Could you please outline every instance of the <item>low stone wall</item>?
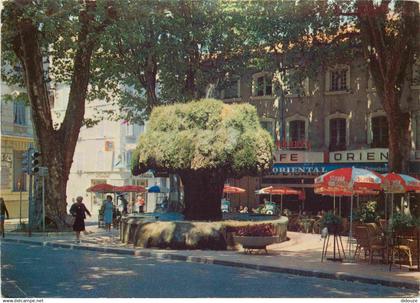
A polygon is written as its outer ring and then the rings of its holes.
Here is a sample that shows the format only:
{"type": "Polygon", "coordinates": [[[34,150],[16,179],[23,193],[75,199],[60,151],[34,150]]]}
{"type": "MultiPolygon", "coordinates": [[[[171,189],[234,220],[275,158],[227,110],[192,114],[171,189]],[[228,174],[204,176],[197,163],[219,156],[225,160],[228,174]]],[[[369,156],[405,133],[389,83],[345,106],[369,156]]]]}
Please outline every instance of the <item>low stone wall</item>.
{"type": "Polygon", "coordinates": [[[275,220],[257,221],[253,222],[249,221],[236,221],[232,220],[213,222],[177,221],[156,221],[150,217],[145,217],[141,218],[130,218],[122,220],[120,231],[120,238],[123,243],[130,243],[135,246],[147,248],[152,247],[167,249],[206,249],[215,250],[238,249],[238,245],[233,241],[234,228],[252,225],[268,224],[268,223],[273,225],[279,238],[279,243],[286,240],[287,225],[288,221],[287,217],[281,217],[275,220]]]}

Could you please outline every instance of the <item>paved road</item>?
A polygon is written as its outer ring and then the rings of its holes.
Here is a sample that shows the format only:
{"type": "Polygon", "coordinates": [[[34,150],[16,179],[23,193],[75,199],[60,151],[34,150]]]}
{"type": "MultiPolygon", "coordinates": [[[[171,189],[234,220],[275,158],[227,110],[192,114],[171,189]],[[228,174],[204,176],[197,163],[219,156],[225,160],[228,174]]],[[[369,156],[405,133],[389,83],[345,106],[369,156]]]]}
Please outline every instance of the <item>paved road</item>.
{"type": "Polygon", "coordinates": [[[88,251],[36,246],[3,242],[1,246],[1,262],[2,294],[6,297],[89,297],[136,297],[140,298],[175,297],[396,297],[417,296],[415,292],[407,290],[367,284],[297,276],[216,265],[191,263],[131,256],[101,253],[88,251]]]}

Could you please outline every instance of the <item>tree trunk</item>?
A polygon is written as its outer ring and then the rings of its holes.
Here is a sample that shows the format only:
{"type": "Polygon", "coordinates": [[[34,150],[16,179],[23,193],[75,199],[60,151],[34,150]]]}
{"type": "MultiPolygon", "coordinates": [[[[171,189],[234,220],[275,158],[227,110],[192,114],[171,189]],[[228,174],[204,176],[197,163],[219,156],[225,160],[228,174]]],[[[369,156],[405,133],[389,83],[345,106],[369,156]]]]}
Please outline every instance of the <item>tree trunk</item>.
{"type": "Polygon", "coordinates": [[[46,187],[46,216],[54,222],[60,231],[65,225],[64,221],[67,210],[67,201],[66,188],[69,177],[70,165],[64,161],[65,155],[66,152],[61,144],[53,145],[55,141],[51,140],[51,145],[43,154],[43,164],[49,168],[49,174],[45,181],[46,187]]]}
{"type": "Polygon", "coordinates": [[[383,102],[385,110],[387,114],[389,145],[389,156],[388,160],[390,172],[399,173],[407,173],[408,171],[410,144],[409,122],[410,120],[409,113],[402,113],[399,106],[399,100],[393,100],[398,97],[394,95],[392,87],[385,90],[383,102]]]}
{"type": "Polygon", "coordinates": [[[192,220],[216,221],[222,219],[221,204],[221,200],[223,193],[224,184],[226,177],[222,172],[208,171],[195,171],[192,170],[179,173],[184,186],[184,199],[185,209],[184,211],[185,219],[192,220]]]}
{"type": "MultiPolygon", "coordinates": [[[[42,159],[42,165],[48,167],[49,175],[46,179],[46,216],[55,222],[58,229],[65,227],[64,220],[66,213],[66,187],[78,137],[83,121],[85,109],[85,102],[90,75],[90,62],[95,43],[92,33],[96,30],[92,25],[94,5],[89,4],[86,9],[90,12],[80,11],[80,18],[81,25],[77,40],[79,45],[74,58],[74,69],[70,87],[69,99],[63,123],[59,129],[54,129],[52,120],[49,95],[44,74],[43,57],[39,40],[38,30],[31,19],[24,17],[23,7],[16,10],[17,34],[13,42],[13,50],[23,66],[23,75],[26,88],[29,97],[32,113],[32,118],[42,159]]],[[[29,1],[24,4],[29,5],[29,1]]]]}
{"type": "Polygon", "coordinates": [[[151,110],[152,109],[158,105],[158,99],[156,95],[156,85],[157,69],[157,65],[155,57],[151,54],[149,54],[147,62],[147,64],[145,72],[145,87],[147,95],[147,103],[151,110]]]}
{"type": "Polygon", "coordinates": [[[195,72],[193,68],[191,63],[189,63],[189,67],[187,68],[185,84],[185,95],[188,100],[190,100],[194,99],[196,93],[195,78],[195,72]]]}
{"type": "Polygon", "coordinates": [[[419,15],[418,10],[418,3],[411,1],[402,2],[399,12],[399,25],[391,24],[388,16],[389,10],[389,2],[383,1],[379,4],[372,1],[357,1],[357,14],[360,24],[361,36],[365,55],[368,60],[369,68],[373,78],[377,92],[387,116],[389,139],[389,171],[397,173],[408,171],[410,143],[410,135],[409,128],[410,118],[409,113],[402,111],[401,106],[402,101],[403,91],[409,89],[409,83],[411,78],[410,71],[414,61],[414,57],[417,47],[416,43],[417,39],[419,15]],[[392,25],[398,33],[391,38],[388,33],[392,25]]]}

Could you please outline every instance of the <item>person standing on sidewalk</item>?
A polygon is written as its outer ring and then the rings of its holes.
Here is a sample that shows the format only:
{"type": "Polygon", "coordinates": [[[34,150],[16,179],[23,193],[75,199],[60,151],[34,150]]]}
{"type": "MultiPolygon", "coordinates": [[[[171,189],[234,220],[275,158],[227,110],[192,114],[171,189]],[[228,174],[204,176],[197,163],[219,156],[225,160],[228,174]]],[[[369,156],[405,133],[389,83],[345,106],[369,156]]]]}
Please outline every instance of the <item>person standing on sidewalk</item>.
{"type": "Polygon", "coordinates": [[[7,214],[7,219],[9,219],[9,215],[8,211],[6,207],[6,205],[3,198],[1,196],[0,199],[0,223],[2,236],[4,239],[5,235],[5,231],[4,227],[5,217],[7,214]]]}
{"type": "Polygon", "coordinates": [[[75,219],[73,226],[73,230],[75,231],[76,235],[76,242],[80,244],[80,233],[81,231],[85,231],[85,224],[84,219],[86,218],[86,214],[91,215],[87,208],[86,207],[82,202],[83,201],[83,197],[79,196],[76,198],[76,203],[75,203],[71,206],[70,211],[71,215],[76,218],[75,219]]]}
{"type": "Polygon", "coordinates": [[[106,230],[109,231],[111,230],[111,225],[113,221],[113,207],[112,197],[111,195],[107,195],[106,200],[103,201],[103,205],[102,205],[104,217],[104,222],[106,230]]]}
{"type": "Polygon", "coordinates": [[[137,198],[138,212],[140,213],[144,213],[144,208],[145,202],[144,198],[140,195],[138,195],[137,198]]]}

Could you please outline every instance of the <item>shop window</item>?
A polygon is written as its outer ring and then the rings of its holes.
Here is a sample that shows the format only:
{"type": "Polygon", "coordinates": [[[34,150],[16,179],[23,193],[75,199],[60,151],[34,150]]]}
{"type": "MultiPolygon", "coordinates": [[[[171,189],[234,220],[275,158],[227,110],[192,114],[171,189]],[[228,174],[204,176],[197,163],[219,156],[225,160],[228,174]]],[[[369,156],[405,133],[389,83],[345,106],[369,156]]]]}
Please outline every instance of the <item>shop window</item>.
{"type": "Polygon", "coordinates": [[[384,148],[388,147],[388,124],[386,116],[379,116],[377,117],[373,117],[372,120],[372,147],[375,148],[384,148]]]}
{"type": "Polygon", "coordinates": [[[26,108],[25,104],[21,101],[17,101],[13,103],[14,120],[14,124],[25,126],[26,124],[26,108]]]}
{"type": "Polygon", "coordinates": [[[14,151],[13,156],[13,191],[19,191],[21,190],[20,186],[22,187],[22,191],[26,191],[26,179],[25,175],[22,171],[22,169],[23,151],[14,151]]]}
{"type": "Polygon", "coordinates": [[[329,124],[330,122],[330,151],[345,150],[346,148],[346,119],[342,118],[333,118],[335,119],[330,119],[329,124]]]}

